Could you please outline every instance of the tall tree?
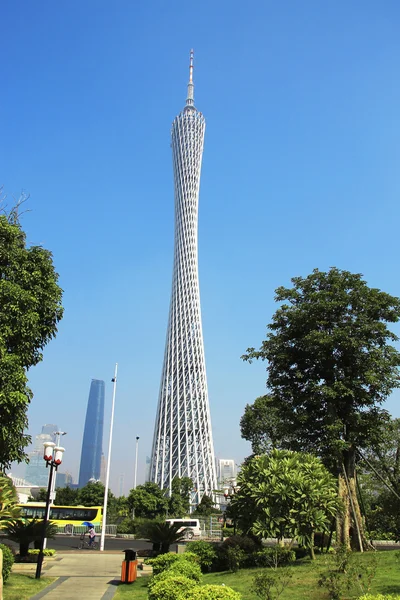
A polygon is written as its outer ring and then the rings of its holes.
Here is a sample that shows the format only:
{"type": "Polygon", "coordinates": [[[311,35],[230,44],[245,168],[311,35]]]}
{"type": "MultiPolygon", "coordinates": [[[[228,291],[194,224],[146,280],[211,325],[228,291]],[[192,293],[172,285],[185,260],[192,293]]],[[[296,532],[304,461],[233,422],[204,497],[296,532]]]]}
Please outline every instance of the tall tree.
{"type": "Polygon", "coordinates": [[[18,220],[18,207],[7,214],[0,214],[0,407],[0,469],[7,469],[13,461],[20,462],[26,458],[25,448],[31,439],[24,433],[28,425],[27,410],[33,395],[27,384],[27,370],[41,361],[43,348],[57,333],[57,324],[62,317],[63,311],[61,304],[62,291],[58,284],[58,276],[54,269],[51,252],[39,246],[27,247],[25,234],[18,220]]]}
{"type": "Polygon", "coordinates": [[[182,517],[188,514],[190,510],[190,497],[193,487],[193,483],[191,479],[187,477],[175,477],[172,482],[170,496],[168,500],[168,515],[171,517],[182,517]]]}
{"type": "Polygon", "coordinates": [[[130,512],[135,511],[135,516],[138,517],[149,518],[153,519],[160,516],[165,516],[168,508],[168,501],[164,491],[157,484],[150,482],[146,482],[145,484],[139,485],[134,489],[130,490],[128,498],[128,503],[130,512]]]}
{"type": "Polygon", "coordinates": [[[354,547],[367,546],[356,492],[355,463],[357,448],[377,447],[380,429],[388,419],[388,413],[380,407],[393,389],[400,386],[399,370],[400,354],[391,344],[398,339],[386,324],[398,322],[400,315],[400,300],[377,289],[368,287],[361,275],[333,268],[326,272],[315,271],[306,278],[292,278],[293,288],[279,287],[276,292],[276,301],[282,304],[273,316],[267,337],[258,351],[251,347],[243,358],[249,361],[256,359],[267,360],[267,385],[271,399],[272,414],[274,418],[278,415],[276,437],[280,438],[282,447],[287,446],[294,450],[304,450],[320,455],[339,477],[339,492],[345,504],[345,511],[337,526],[337,542],[349,545],[351,540],[354,547]]]}
{"type": "MultiPolygon", "coordinates": [[[[55,505],[62,506],[75,506],[79,504],[78,499],[78,495],[80,490],[66,486],[62,488],[57,488],[56,491],[55,505]]],[[[104,487],[103,490],[103,497],[101,500],[100,505],[104,504],[103,503],[104,495],[104,487]]],[[[94,506],[97,504],[90,504],[90,506],[94,506]]]]}
{"type": "MultiPolygon", "coordinates": [[[[94,482],[90,482],[83,487],[78,490],[77,499],[77,504],[82,505],[87,507],[92,506],[103,506],[104,502],[104,497],[105,487],[103,483],[98,481],[94,482]]],[[[115,500],[115,497],[109,488],[108,493],[108,505],[111,509],[111,506],[115,500]]]]}

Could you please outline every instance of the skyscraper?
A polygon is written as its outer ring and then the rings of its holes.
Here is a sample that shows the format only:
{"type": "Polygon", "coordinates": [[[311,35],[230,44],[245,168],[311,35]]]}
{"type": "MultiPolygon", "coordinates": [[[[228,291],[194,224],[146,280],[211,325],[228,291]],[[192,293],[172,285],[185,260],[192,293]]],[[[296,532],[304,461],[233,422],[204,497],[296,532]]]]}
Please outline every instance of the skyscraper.
{"type": "Polygon", "coordinates": [[[35,436],[34,446],[31,452],[28,453],[29,461],[26,466],[25,473],[25,480],[33,485],[44,487],[48,486],[49,469],[46,468],[46,464],[43,458],[44,442],[56,442],[56,438],[55,433],[58,429],[57,425],[53,424],[46,424],[42,426],[41,433],[35,436]]]}
{"type": "Polygon", "coordinates": [[[198,202],[205,127],[205,117],[194,107],[193,52],[191,52],[186,106],[173,122],[171,131],[175,198],[175,234],[173,280],[166,343],[152,451],[150,480],[169,490],[174,477],[190,477],[193,481],[192,505],[198,504],[204,493],[210,495],[216,487],[216,477],[206,375],[201,316],[198,271],[198,202]]]}
{"type": "Polygon", "coordinates": [[[92,379],[90,389],[85,422],[83,438],[78,487],[82,487],[86,485],[90,479],[100,480],[103,433],[104,417],[105,385],[103,380],[92,379]]]}

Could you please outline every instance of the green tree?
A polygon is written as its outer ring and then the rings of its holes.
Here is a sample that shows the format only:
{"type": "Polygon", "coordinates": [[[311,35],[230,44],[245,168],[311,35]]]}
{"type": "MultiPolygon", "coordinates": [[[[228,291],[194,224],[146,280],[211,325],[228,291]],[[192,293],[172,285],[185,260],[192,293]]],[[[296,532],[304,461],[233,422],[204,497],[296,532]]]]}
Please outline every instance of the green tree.
{"type": "Polygon", "coordinates": [[[0,404],[2,408],[0,415],[0,469],[8,469],[13,461],[21,462],[27,458],[25,447],[30,443],[30,437],[25,434],[28,425],[27,410],[33,394],[27,384],[27,370],[41,361],[43,348],[56,335],[58,322],[62,318],[63,310],[61,305],[62,291],[57,282],[58,276],[54,269],[51,252],[39,246],[27,247],[25,234],[19,222],[18,207],[7,214],[0,215],[0,404]]]}
{"type": "Polygon", "coordinates": [[[193,483],[191,479],[187,477],[175,477],[172,482],[171,487],[171,493],[168,502],[168,515],[171,517],[182,517],[188,514],[190,510],[190,498],[193,487],[193,483]]]}
{"type": "Polygon", "coordinates": [[[193,513],[193,515],[206,517],[216,514],[221,512],[215,508],[215,504],[211,496],[204,494],[200,502],[193,513]]]}
{"type": "MultiPolygon", "coordinates": [[[[104,500],[105,487],[103,483],[96,481],[98,482],[90,482],[83,487],[78,490],[77,497],[77,504],[88,507],[91,506],[103,506],[104,500]]],[[[108,493],[108,506],[110,510],[116,498],[109,488],[108,493]]]]}
{"type": "Polygon", "coordinates": [[[127,499],[130,512],[134,511],[136,517],[139,517],[153,519],[159,516],[165,516],[168,508],[168,500],[165,495],[165,493],[157,484],[150,482],[146,482],[145,484],[139,485],[134,489],[131,490],[127,499]]]}
{"type": "Polygon", "coordinates": [[[273,399],[269,394],[256,399],[253,404],[247,404],[243,415],[240,422],[241,432],[242,437],[251,442],[253,454],[261,454],[270,451],[272,447],[276,447],[281,441],[276,435],[279,423],[279,416],[276,412],[273,399]]]}
{"type": "Polygon", "coordinates": [[[306,278],[292,278],[293,288],[279,287],[276,292],[276,301],[282,304],[273,316],[267,337],[258,351],[253,348],[248,349],[245,360],[261,359],[268,361],[268,376],[267,383],[272,411],[277,429],[275,434],[282,447],[313,452],[321,456],[339,477],[339,494],[343,498],[345,509],[342,519],[338,521],[337,542],[350,545],[350,537],[354,547],[367,546],[356,491],[355,461],[357,448],[375,447],[379,441],[379,434],[389,415],[380,407],[393,389],[400,386],[399,370],[400,354],[390,343],[398,339],[386,324],[398,322],[400,315],[400,300],[375,288],[369,288],[361,275],[333,268],[326,273],[315,270],[306,278]]]}
{"type": "MultiPolygon", "coordinates": [[[[79,504],[78,498],[79,490],[75,488],[67,487],[62,488],[57,488],[56,491],[55,505],[62,506],[75,506],[79,504]]],[[[100,504],[101,505],[103,504],[104,496],[104,487],[103,489],[103,496],[102,500],[100,504]]],[[[99,506],[99,504],[91,504],[91,506],[99,506]]]]}
{"type": "Polygon", "coordinates": [[[262,538],[272,537],[281,540],[285,537],[295,539],[301,544],[309,548],[313,559],[314,531],[324,532],[329,530],[332,520],[338,513],[340,504],[337,494],[336,480],[323,465],[320,459],[309,454],[273,449],[270,454],[257,456],[247,461],[238,477],[238,489],[231,501],[231,509],[234,513],[241,529],[262,538]]]}

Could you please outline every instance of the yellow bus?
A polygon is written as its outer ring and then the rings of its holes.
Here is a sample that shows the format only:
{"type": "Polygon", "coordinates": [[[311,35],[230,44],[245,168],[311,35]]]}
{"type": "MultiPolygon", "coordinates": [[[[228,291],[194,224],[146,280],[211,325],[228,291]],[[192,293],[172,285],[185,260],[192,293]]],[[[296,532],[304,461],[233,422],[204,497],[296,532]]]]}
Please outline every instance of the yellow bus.
{"type": "MultiPolygon", "coordinates": [[[[85,522],[91,523],[96,527],[100,528],[102,523],[103,507],[97,506],[93,507],[75,506],[60,506],[52,505],[50,508],[50,521],[54,523],[60,528],[64,527],[66,532],[71,532],[71,526],[80,526],[85,522]]],[[[38,518],[43,520],[45,511],[45,502],[29,502],[27,503],[18,505],[21,511],[21,515],[28,519],[38,518]]]]}

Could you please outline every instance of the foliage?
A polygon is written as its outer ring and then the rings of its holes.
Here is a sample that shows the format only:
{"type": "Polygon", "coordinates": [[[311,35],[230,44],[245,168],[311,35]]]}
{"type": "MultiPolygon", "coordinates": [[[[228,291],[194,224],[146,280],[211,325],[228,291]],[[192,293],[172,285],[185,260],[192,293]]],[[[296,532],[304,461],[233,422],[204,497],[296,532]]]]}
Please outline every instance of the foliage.
{"type": "Polygon", "coordinates": [[[290,547],[276,545],[276,546],[264,548],[254,554],[254,562],[256,566],[263,567],[268,567],[276,569],[276,568],[289,565],[296,560],[296,554],[290,547]]]}
{"type": "Polygon", "coordinates": [[[203,573],[209,571],[213,563],[217,557],[217,553],[213,544],[207,541],[201,540],[189,542],[186,546],[186,552],[190,552],[196,554],[199,560],[200,566],[203,573]]]}
{"type": "Polygon", "coordinates": [[[253,538],[248,536],[233,535],[226,539],[225,539],[221,546],[223,549],[227,549],[229,547],[237,547],[243,550],[247,553],[252,553],[259,549],[261,545],[259,541],[255,541],[253,538]]]}
{"type": "Polygon", "coordinates": [[[146,482],[145,484],[139,485],[134,489],[131,490],[127,499],[130,513],[134,510],[136,518],[137,517],[152,519],[163,516],[164,517],[167,511],[168,505],[168,501],[163,490],[156,484],[151,482],[146,482]]]}
{"type": "MultiPolygon", "coordinates": [[[[56,491],[55,505],[62,506],[75,506],[79,504],[78,499],[78,494],[80,490],[73,488],[67,486],[63,488],[57,488],[56,491]]],[[[103,498],[100,504],[103,505],[104,495],[104,491],[103,493],[103,498]]]]}
{"type": "Polygon", "coordinates": [[[206,517],[216,514],[221,512],[215,508],[215,504],[211,496],[204,494],[200,502],[193,513],[193,516],[202,516],[206,517]]]}
{"type": "Polygon", "coordinates": [[[256,594],[256,596],[262,600],[275,600],[281,595],[290,582],[293,575],[292,570],[288,567],[284,567],[278,570],[268,570],[255,574],[251,590],[256,594]]]}
{"type": "Polygon", "coordinates": [[[153,575],[157,575],[173,566],[176,563],[189,562],[197,565],[199,562],[199,557],[194,553],[188,551],[182,554],[178,554],[170,552],[160,555],[154,558],[146,559],[144,563],[151,565],[153,569],[153,575]]]}
{"type": "Polygon", "coordinates": [[[11,549],[6,545],[0,543],[0,549],[3,555],[2,572],[3,582],[6,583],[9,576],[11,572],[12,566],[14,563],[14,555],[11,549]]]}
{"type": "Polygon", "coordinates": [[[397,595],[388,594],[390,595],[382,594],[367,594],[358,598],[358,600],[400,600],[400,595],[396,594],[397,595]]]}
{"type": "Polygon", "coordinates": [[[273,398],[269,395],[256,398],[253,404],[247,404],[243,415],[240,421],[241,435],[243,438],[251,442],[253,455],[257,455],[269,452],[272,448],[277,446],[281,440],[275,436],[279,425],[279,414],[274,405],[273,398]]]}
{"type": "MultiPolygon", "coordinates": [[[[56,550],[55,549],[45,548],[43,551],[43,555],[46,556],[50,557],[55,555],[56,554],[56,550]]],[[[31,549],[28,551],[28,555],[38,555],[40,551],[40,549],[31,549]]]]}
{"type": "Polygon", "coordinates": [[[187,598],[189,600],[241,600],[242,596],[237,592],[236,592],[230,587],[223,585],[205,585],[200,587],[197,587],[192,590],[187,598]]]}
{"type": "Polygon", "coordinates": [[[171,493],[168,499],[168,515],[171,517],[183,517],[189,513],[190,509],[190,495],[193,488],[193,483],[191,479],[187,477],[176,477],[172,480],[171,489],[171,493]]]}
{"type": "Polygon", "coordinates": [[[146,538],[152,543],[155,550],[160,550],[162,554],[167,553],[171,545],[185,540],[187,528],[180,531],[181,527],[180,523],[154,522],[150,522],[146,528],[146,538]]]}
{"type": "MultiPolygon", "coordinates": [[[[105,487],[103,483],[98,481],[96,482],[91,482],[87,483],[83,488],[78,489],[77,500],[77,505],[80,505],[88,507],[91,506],[103,506],[104,500],[105,487]]],[[[112,506],[116,498],[109,488],[108,493],[108,502],[110,507],[112,506]]]]}
{"type": "Polygon", "coordinates": [[[197,586],[196,582],[186,577],[177,575],[172,575],[168,577],[160,580],[150,587],[148,596],[149,600],[182,600],[187,598],[191,590],[197,586]]]}
{"type": "Polygon", "coordinates": [[[196,583],[200,583],[202,576],[199,564],[189,560],[179,560],[172,563],[165,569],[160,573],[155,575],[154,576],[149,587],[153,586],[159,581],[168,577],[174,576],[181,575],[196,582],[196,583]]]}
{"type": "Polygon", "coordinates": [[[376,555],[371,556],[368,562],[361,561],[359,557],[353,554],[344,546],[337,548],[335,553],[326,560],[326,570],[322,573],[318,582],[320,586],[325,587],[331,600],[340,600],[344,591],[349,591],[355,584],[363,594],[370,590],[373,578],[375,577],[378,564],[376,555]]]}
{"type": "Polygon", "coordinates": [[[0,516],[2,527],[3,527],[14,520],[20,517],[20,510],[17,505],[18,500],[15,488],[11,479],[3,473],[0,473],[0,516]]]}
{"type": "Polygon", "coordinates": [[[246,558],[246,554],[244,550],[243,550],[237,546],[231,546],[226,548],[225,552],[229,571],[233,572],[237,572],[240,568],[244,562],[246,558]]]}
{"type": "Polygon", "coordinates": [[[131,534],[135,533],[135,520],[131,518],[128,517],[121,521],[123,522],[118,523],[117,528],[117,533],[124,534],[131,534]]]}
{"type": "MultiPolygon", "coordinates": [[[[21,519],[22,520],[11,521],[5,528],[5,537],[15,542],[19,543],[20,550],[19,553],[22,558],[28,555],[29,545],[34,542],[39,542],[42,538],[43,521],[38,519],[33,519],[28,521],[21,519]]],[[[58,531],[58,527],[53,523],[47,523],[46,532],[46,539],[53,539],[58,531]]]]}
{"type": "Polygon", "coordinates": [[[58,276],[54,269],[51,253],[40,246],[26,247],[26,236],[18,220],[18,207],[8,215],[0,215],[0,404],[2,408],[0,416],[0,468],[9,468],[13,461],[21,462],[27,458],[25,448],[31,440],[25,433],[28,424],[27,409],[33,395],[27,384],[27,370],[41,361],[43,357],[42,351],[49,341],[56,335],[58,322],[62,318],[63,310],[61,305],[62,291],[57,282],[58,276]]]}
{"type": "Polygon", "coordinates": [[[30,497],[29,501],[38,502],[46,502],[47,498],[47,489],[45,488],[41,488],[36,492],[35,497],[30,497]]]}
{"type": "Polygon", "coordinates": [[[231,500],[231,508],[235,513],[239,524],[245,529],[260,537],[292,538],[313,550],[313,535],[315,531],[328,531],[333,517],[337,514],[340,505],[338,501],[336,481],[319,459],[309,454],[274,449],[270,454],[257,456],[247,461],[238,477],[239,490],[231,500]]]}

